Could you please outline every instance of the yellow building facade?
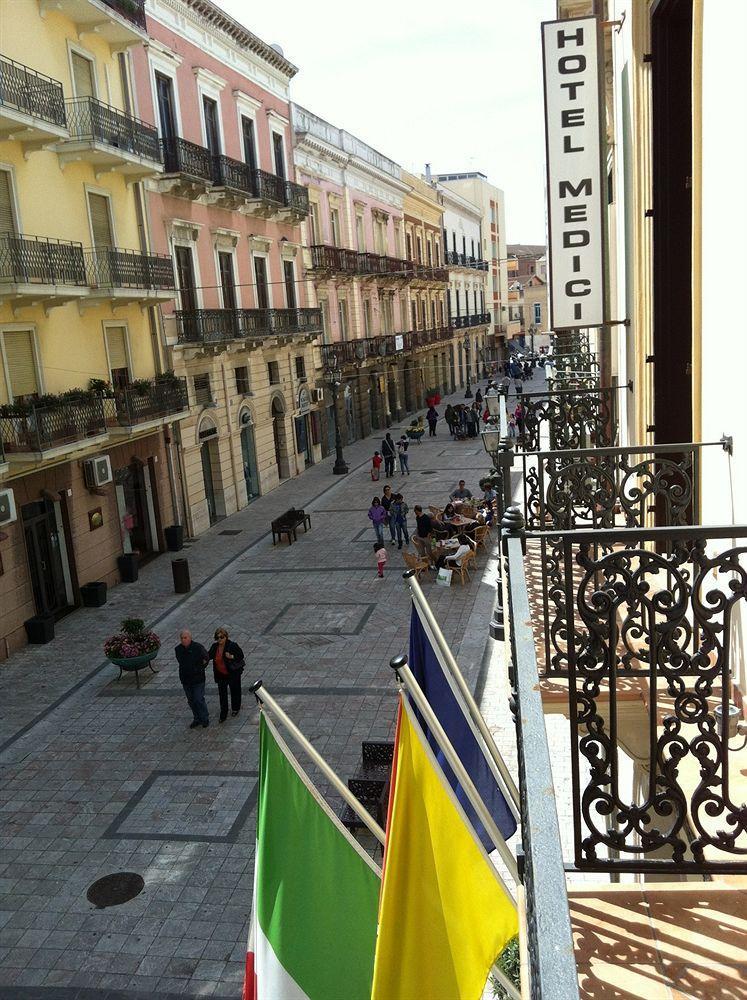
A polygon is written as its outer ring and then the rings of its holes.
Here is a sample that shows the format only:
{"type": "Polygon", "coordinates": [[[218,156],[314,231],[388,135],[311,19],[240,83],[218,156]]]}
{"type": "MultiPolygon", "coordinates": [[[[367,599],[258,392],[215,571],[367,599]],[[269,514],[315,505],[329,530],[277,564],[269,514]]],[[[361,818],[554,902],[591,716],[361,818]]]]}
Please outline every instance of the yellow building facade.
{"type": "Polygon", "coordinates": [[[183,382],[162,372],[157,306],[175,294],[171,257],[150,253],[141,182],[163,171],[157,133],[134,116],[129,50],[146,40],[144,0],[18,0],[0,5],[0,55],[3,85],[0,94],[0,631],[0,657],[24,641],[24,630],[38,638],[49,634],[52,622],[87,599],[86,583],[112,583],[133,577],[139,563],[164,548],[163,528],[174,520],[174,479],[169,473],[168,424],[187,411],[183,382]]]}

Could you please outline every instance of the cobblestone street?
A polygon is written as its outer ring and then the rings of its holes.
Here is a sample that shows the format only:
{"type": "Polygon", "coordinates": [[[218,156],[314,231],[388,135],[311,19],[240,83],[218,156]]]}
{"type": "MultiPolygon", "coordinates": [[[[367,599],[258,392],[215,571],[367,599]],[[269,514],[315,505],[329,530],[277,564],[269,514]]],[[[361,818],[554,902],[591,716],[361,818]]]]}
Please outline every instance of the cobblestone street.
{"type": "MultiPolygon", "coordinates": [[[[333,479],[330,458],[212,529],[187,547],[193,591],[184,598],[172,594],[170,559],[166,554],[143,569],[138,583],[116,587],[104,609],[83,609],[58,623],[57,638],[45,647],[28,647],[3,666],[0,907],[0,979],[3,1000],[123,997],[213,996],[239,998],[251,899],[257,755],[257,711],[246,691],[243,713],[218,726],[217,692],[210,673],[207,686],[211,728],[192,730],[172,651],[182,626],[207,645],[217,625],[224,625],[248,655],[244,686],[259,677],[344,779],[354,772],[362,740],[391,734],[396,689],[387,661],[406,647],[409,609],[399,552],[392,546],[385,580],[377,579],[372,547],[374,536],[366,515],[372,494],[368,460],[379,440],[370,438],[346,449],[351,475],[333,479]],[[163,639],[157,674],[143,673],[140,690],[102,658],[102,642],[127,615],[143,616],[163,639]],[[138,872],[146,882],[143,892],[126,904],[98,910],[85,897],[95,880],[114,872],[138,872]],[[270,519],[291,505],[308,508],[313,529],[292,545],[271,546],[270,519]]],[[[472,584],[445,589],[425,581],[426,594],[472,685],[478,684],[491,604],[493,563],[481,553],[472,584]]],[[[453,443],[442,421],[437,438],[411,448],[411,477],[393,479],[412,509],[415,503],[442,503],[461,477],[474,490],[488,463],[480,439],[453,443]]],[[[495,723],[505,710],[505,693],[494,677],[482,686],[495,723]]]]}

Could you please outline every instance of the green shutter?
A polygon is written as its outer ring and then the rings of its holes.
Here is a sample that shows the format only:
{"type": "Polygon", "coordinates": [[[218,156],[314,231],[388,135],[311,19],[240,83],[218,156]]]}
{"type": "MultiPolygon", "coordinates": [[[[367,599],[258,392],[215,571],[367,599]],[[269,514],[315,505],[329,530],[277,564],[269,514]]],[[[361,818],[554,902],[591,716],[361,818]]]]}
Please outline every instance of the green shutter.
{"type": "Polygon", "coordinates": [[[0,235],[7,233],[16,233],[16,228],[13,207],[13,201],[10,171],[5,170],[0,170],[0,235]]]}
{"type": "Polygon", "coordinates": [[[38,393],[39,390],[33,344],[32,332],[28,330],[21,331],[6,331],[4,335],[4,341],[6,361],[9,378],[10,395],[14,398],[38,393]]]}

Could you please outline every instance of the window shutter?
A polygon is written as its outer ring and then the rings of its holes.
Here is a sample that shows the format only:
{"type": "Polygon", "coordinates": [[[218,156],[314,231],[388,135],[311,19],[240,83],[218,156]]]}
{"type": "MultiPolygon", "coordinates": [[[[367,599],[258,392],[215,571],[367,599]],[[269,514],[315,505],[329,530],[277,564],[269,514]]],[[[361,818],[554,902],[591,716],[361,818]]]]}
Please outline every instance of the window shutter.
{"type": "Polygon", "coordinates": [[[123,326],[107,327],[106,334],[110,370],[118,370],[128,368],[127,352],[126,347],[126,332],[123,326]]]}
{"type": "Polygon", "coordinates": [[[39,393],[39,391],[31,330],[22,331],[6,331],[4,337],[6,361],[10,384],[10,393],[13,398],[39,393]]]}
{"type": "Polygon", "coordinates": [[[0,170],[0,235],[7,233],[14,233],[16,229],[14,217],[12,193],[10,172],[6,170],[0,170]]]}
{"type": "Polygon", "coordinates": [[[88,197],[94,246],[98,248],[112,247],[113,243],[109,211],[109,202],[107,197],[99,194],[89,193],[88,197]]]}
{"type": "Polygon", "coordinates": [[[73,80],[74,90],[76,97],[91,97],[95,96],[94,92],[93,75],[93,65],[90,60],[76,53],[72,53],[73,80]]]}

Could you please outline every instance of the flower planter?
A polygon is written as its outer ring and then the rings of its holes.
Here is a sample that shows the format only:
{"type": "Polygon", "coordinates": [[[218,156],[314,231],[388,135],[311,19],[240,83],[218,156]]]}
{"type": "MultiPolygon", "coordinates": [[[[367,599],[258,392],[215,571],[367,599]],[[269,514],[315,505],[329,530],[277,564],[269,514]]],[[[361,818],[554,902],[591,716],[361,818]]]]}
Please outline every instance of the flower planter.
{"type": "Polygon", "coordinates": [[[136,553],[129,553],[118,557],[117,561],[121,579],[122,582],[130,583],[138,581],[138,558],[136,553]]]}
{"type": "Polygon", "coordinates": [[[105,605],[107,601],[107,584],[103,581],[96,581],[85,584],[80,587],[81,600],[84,607],[101,607],[105,605]]]}
{"type": "Polygon", "coordinates": [[[107,657],[111,663],[119,667],[120,673],[118,679],[120,679],[123,671],[129,672],[134,671],[136,675],[136,684],[139,689],[139,670],[148,665],[153,673],[158,672],[149,664],[158,656],[158,650],[153,651],[139,656],[127,658],[107,657]]]}
{"type": "Polygon", "coordinates": [[[25,627],[29,644],[46,644],[54,639],[55,631],[55,622],[53,616],[35,616],[23,622],[25,627]]]}
{"type": "Polygon", "coordinates": [[[168,551],[176,552],[181,550],[183,546],[184,529],[182,525],[170,525],[163,530],[168,551]]]}

